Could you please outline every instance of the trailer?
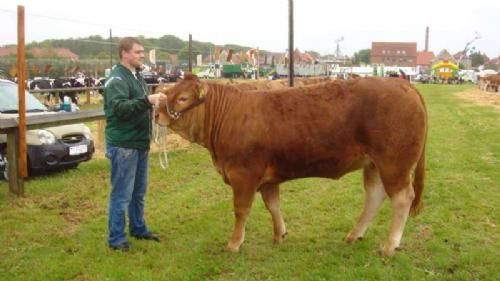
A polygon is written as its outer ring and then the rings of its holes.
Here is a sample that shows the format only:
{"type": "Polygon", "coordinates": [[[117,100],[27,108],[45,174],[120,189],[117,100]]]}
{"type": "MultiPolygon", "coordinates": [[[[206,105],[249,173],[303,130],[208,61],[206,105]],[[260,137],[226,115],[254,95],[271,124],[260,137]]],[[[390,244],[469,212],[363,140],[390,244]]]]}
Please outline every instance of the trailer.
{"type": "Polygon", "coordinates": [[[222,66],[222,76],[225,78],[236,78],[244,76],[242,66],[241,64],[225,64],[223,65],[222,66]]]}
{"type": "MultiPolygon", "coordinates": [[[[329,73],[329,66],[326,64],[295,64],[294,67],[294,75],[297,76],[307,77],[308,76],[321,76],[328,75],[329,73]]],[[[276,65],[276,73],[280,76],[288,76],[288,65],[281,64],[277,64],[279,65],[276,65]]]]}

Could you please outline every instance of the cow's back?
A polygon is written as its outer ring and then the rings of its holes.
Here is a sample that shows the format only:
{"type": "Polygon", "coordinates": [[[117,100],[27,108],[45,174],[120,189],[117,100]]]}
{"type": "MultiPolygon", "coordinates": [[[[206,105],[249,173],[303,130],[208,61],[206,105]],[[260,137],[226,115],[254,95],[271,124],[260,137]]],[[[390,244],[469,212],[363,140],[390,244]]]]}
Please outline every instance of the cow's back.
{"type": "Polygon", "coordinates": [[[313,176],[332,177],[339,177],[362,164],[368,159],[377,158],[380,153],[393,153],[381,150],[388,145],[394,147],[394,155],[401,149],[409,149],[411,156],[417,159],[424,141],[415,139],[415,132],[426,131],[425,109],[418,91],[407,82],[399,79],[366,78],[346,81],[335,81],[306,87],[290,88],[275,91],[243,93],[231,99],[224,118],[218,126],[217,137],[219,141],[213,148],[222,166],[224,161],[239,162],[254,162],[245,165],[257,165],[256,169],[266,169],[272,171],[273,176],[282,179],[313,176]]]}

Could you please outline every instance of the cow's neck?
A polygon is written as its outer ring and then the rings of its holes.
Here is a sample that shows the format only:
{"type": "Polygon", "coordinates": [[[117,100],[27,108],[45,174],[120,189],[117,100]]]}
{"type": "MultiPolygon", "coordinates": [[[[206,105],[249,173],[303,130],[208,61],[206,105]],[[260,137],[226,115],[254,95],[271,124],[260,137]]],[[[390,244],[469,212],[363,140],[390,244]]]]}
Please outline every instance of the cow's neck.
{"type": "Polygon", "coordinates": [[[230,108],[234,99],[239,97],[240,93],[239,90],[233,87],[215,83],[208,83],[209,87],[208,93],[205,102],[205,124],[206,148],[210,150],[215,161],[216,158],[214,145],[218,142],[219,133],[224,123],[224,120],[226,113],[230,108]],[[238,95],[238,97],[234,96],[238,95]]]}

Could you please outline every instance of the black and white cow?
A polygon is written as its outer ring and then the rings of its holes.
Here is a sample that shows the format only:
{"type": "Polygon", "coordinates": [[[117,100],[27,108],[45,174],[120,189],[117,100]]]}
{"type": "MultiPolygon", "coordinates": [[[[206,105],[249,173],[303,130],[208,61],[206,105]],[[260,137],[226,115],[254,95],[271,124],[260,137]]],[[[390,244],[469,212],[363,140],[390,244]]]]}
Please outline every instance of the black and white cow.
{"type": "MultiPolygon", "coordinates": [[[[28,86],[29,90],[51,90],[53,87],[53,80],[49,79],[36,79],[28,82],[28,86]]],[[[54,93],[48,92],[46,93],[42,93],[43,96],[45,94],[45,103],[49,105],[54,97],[54,93]]]]}
{"type": "MultiPolygon", "coordinates": [[[[55,89],[67,89],[75,87],[74,85],[76,80],[73,78],[63,77],[59,77],[55,79],[54,78],[53,87],[55,89]]],[[[66,96],[70,97],[73,103],[77,103],[78,99],[77,94],[76,92],[58,92],[58,96],[60,100],[60,102],[63,102],[64,98],[64,96],[66,96]]]]}

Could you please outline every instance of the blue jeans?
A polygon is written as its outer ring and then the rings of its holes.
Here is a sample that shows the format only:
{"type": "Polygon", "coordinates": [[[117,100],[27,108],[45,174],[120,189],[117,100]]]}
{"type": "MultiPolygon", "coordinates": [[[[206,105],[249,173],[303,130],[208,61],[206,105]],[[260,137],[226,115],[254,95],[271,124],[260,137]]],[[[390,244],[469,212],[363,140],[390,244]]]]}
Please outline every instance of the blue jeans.
{"type": "Polygon", "coordinates": [[[111,160],[111,183],[112,187],[110,197],[108,226],[109,232],[108,243],[112,246],[117,246],[127,241],[125,230],[125,211],[128,208],[130,234],[134,236],[144,236],[148,231],[144,219],[144,198],[147,187],[148,161],[148,156],[149,150],[141,150],[107,145],[106,150],[106,157],[111,160]]]}

